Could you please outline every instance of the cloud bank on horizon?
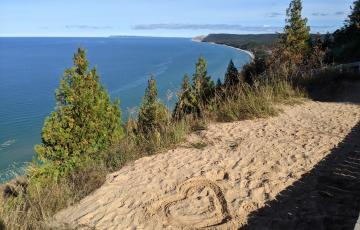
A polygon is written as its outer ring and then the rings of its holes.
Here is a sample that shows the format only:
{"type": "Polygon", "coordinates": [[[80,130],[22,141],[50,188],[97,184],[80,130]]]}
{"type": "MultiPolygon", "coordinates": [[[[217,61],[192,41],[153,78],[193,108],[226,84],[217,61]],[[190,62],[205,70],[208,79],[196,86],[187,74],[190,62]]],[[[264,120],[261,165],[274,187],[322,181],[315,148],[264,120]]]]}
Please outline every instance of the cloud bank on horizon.
{"type": "Polygon", "coordinates": [[[240,25],[222,24],[182,24],[170,23],[168,24],[162,23],[158,24],[147,24],[137,25],[132,28],[135,30],[207,30],[222,31],[220,30],[226,31],[230,30],[231,31],[242,31],[246,32],[250,31],[265,32],[265,31],[270,32],[277,32],[281,30],[283,28],[279,27],[266,25],[260,26],[244,26],[240,25]]]}
{"type": "MultiPolygon", "coordinates": [[[[150,1],[146,0],[139,0],[135,1],[127,0],[122,1],[110,0],[100,2],[95,0],[79,0],[75,1],[67,0],[52,1],[40,0],[29,0],[25,2],[21,0],[0,0],[0,36],[98,36],[121,35],[168,36],[190,37],[201,34],[216,33],[272,33],[281,32],[285,22],[286,10],[290,0],[229,0],[225,2],[218,0],[185,0],[179,1],[157,0],[150,1]]],[[[308,17],[312,32],[331,32],[342,26],[345,19],[350,10],[353,0],[303,0],[303,15],[308,17]]]]}

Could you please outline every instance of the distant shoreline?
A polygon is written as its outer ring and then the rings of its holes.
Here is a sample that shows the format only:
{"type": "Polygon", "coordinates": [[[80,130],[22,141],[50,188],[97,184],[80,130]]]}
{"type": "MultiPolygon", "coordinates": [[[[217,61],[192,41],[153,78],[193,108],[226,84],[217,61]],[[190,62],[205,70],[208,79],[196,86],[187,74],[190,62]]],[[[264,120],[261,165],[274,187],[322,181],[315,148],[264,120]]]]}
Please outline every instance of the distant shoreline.
{"type": "Polygon", "coordinates": [[[255,59],[255,57],[254,53],[248,50],[244,50],[237,47],[232,46],[224,44],[217,43],[213,42],[206,42],[202,40],[207,36],[201,36],[199,37],[195,37],[191,39],[191,41],[196,42],[200,42],[207,43],[215,45],[223,46],[228,47],[234,49],[238,51],[240,51],[244,52],[250,56],[253,61],[255,59]]]}
{"type": "Polygon", "coordinates": [[[251,51],[245,50],[235,47],[223,44],[219,44],[214,42],[205,42],[207,43],[217,45],[228,47],[233,49],[247,53],[251,58],[253,61],[255,58],[254,52],[253,54],[251,51]]]}

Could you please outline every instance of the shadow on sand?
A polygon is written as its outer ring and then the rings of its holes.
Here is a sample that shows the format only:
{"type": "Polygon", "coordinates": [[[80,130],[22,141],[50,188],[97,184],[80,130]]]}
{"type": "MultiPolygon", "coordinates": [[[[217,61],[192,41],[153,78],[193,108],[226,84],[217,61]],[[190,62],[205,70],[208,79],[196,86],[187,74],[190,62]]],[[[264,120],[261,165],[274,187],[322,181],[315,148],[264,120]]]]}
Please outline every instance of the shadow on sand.
{"type": "Polygon", "coordinates": [[[324,76],[322,81],[325,81],[325,83],[321,83],[321,79],[318,79],[318,82],[315,82],[309,85],[307,89],[308,96],[312,99],[316,101],[327,102],[338,102],[353,103],[360,104],[360,73],[354,74],[344,73],[339,75],[338,73],[333,76],[324,76]],[[323,80],[329,78],[331,78],[327,80],[323,80]]]}
{"type": "Polygon", "coordinates": [[[257,210],[250,214],[248,224],[241,229],[348,229],[354,229],[355,224],[359,215],[360,205],[360,121],[339,145],[331,151],[331,153],[320,162],[310,171],[292,185],[283,190],[275,199],[269,202],[262,208],[257,210]]]}

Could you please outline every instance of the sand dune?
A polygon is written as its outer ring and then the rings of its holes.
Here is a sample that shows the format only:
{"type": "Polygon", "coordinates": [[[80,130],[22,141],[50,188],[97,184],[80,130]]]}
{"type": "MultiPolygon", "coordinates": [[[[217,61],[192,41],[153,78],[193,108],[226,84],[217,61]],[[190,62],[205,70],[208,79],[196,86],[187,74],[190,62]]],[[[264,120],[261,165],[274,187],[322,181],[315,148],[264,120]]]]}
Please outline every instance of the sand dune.
{"type": "Polygon", "coordinates": [[[99,189],[76,205],[59,212],[55,217],[56,226],[65,225],[82,229],[92,228],[101,229],[195,229],[199,228],[220,229],[236,229],[246,224],[250,213],[264,207],[265,203],[275,199],[279,193],[300,179],[302,175],[308,172],[337,146],[360,120],[360,106],[356,104],[308,102],[301,105],[283,108],[284,112],[276,117],[229,123],[211,124],[207,130],[190,135],[187,143],[166,153],[143,158],[136,161],[108,176],[105,184],[99,189]],[[202,149],[193,148],[192,143],[205,142],[207,145],[202,149]]]}

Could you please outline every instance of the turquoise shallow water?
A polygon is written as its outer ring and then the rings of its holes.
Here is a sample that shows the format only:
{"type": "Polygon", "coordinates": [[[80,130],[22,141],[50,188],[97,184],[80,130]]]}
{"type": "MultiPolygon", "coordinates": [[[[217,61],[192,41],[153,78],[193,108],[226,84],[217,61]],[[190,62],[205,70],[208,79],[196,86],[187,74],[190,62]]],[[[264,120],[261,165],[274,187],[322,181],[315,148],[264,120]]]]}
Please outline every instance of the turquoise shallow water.
{"type": "Polygon", "coordinates": [[[194,65],[199,56],[204,56],[208,63],[208,71],[214,80],[218,78],[223,78],[227,65],[231,58],[239,68],[251,59],[246,53],[227,47],[205,43],[193,42],[189,39],[183,38],[163,38],[125,37],[123,38],[0,38],[0,177],[0,182],[9,179],[17,172],[21,172],[21,168],[34,157],[33,145],[40,142],[40,134],[44,118],[53,110],[55,105],[54,94],[64,70],[72,65],[72,57],[78,46],[86,48],[91,66],[96,65],[101,77],[101,81],[107,88],[112,98],[120,98],[123,115],[126,115],[128,108],[132,109],[140,103],[150,74],[155,74],[161,99],[170,106],[174,105],[176,98],[174,94],[179,89],[184,73],[192,74],[194,70],[194,65]]]}

